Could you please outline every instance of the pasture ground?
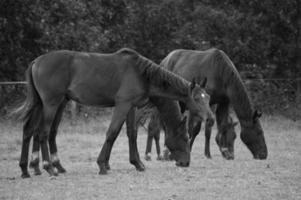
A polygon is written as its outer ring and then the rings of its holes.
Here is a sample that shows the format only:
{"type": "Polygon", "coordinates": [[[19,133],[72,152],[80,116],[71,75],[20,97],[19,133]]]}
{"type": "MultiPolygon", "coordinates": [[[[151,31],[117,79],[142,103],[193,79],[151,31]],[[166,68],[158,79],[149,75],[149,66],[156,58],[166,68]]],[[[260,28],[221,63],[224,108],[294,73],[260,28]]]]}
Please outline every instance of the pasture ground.
{"type": "MultiPolygon", "coordinates": [[[[128,142],[124,128],[119,136],[113,148],[110,164],[112,169],[107,175],[98,175],[98,167],[96,163],[96,159],[105,138],[105,132],[109,123],[109,117],[100,117],[96,119],[82,119],[77,121],[75,125],[71,125],[70,120],[64,119],[61,125],[57,139],[60,159],[62,163],[67,170],[66,174],[50,179],[45,170],[41,176],[33,176],[29,179],[21,179],[18,164],[21,146],[21,130],[22,124],[9,121],[0,121],[0,199],[41,199],[45,200],[52,199],[135,199],[165,199],[207,199],[301,199],[301,121],[294,122],[281,117],[271,117],[265,116],[262,121],[269,152],[268,160],[262,161],[253,160],[251,154],[238,137],[235,144],[235,161],[224,160],[221,156],[214,140],[216,130],[212,134],[211,146],[212,160],[206,159],[203,153],[204,145],[204,137],[203,132],[197,137],[192,154],[192,160],[190,168],[180,168],[175,166],[174,162],[161,162],[156,160],[153,148],[153,161],[147,161],[143,160],[146,140],[146,133],[143,128],[139,128],[138,142],[140,155],[147,168],[145,172],[137,172],[128,160],[128,142]]],[[[235,130],[239,133],[239,127],[235,130]]]]}

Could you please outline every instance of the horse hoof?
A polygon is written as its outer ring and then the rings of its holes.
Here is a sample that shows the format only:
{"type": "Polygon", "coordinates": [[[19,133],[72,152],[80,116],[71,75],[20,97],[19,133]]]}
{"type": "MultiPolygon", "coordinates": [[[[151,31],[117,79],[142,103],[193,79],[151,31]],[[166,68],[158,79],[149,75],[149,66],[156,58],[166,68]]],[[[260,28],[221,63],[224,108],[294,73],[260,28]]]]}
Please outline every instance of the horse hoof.
{"type": "Polygon", "coordinates": [[[227,160],[234,160],[234,155],[231,153],[227,151],[224,151],[222,154],[223,157],[227,160]]]}
{"type": "Polygon", "coordinates": [[[206,158],[211,159],[212,158],[210,154],[205,154],[206,158]]]}
{"type": "Polygon", "coordinates": [[[54,169],[52,165],[53,164],[44,164],[43,168],[47,171],[50,176],[58,176],[58,174],[54,169]]]}
{"type": "Polygon", "coordinates": [[[144,158],[145,158],[146,161],[151,161],[151,156],[148,154],[146,154],[144,158]]]}
{"type": "Polygon", "coordinates": [[[53,171],[49,170],[46,170],[48,173],[50,177],[57,176],[58,176],[58,173],[56,171],[52,170],[53,171]]]}
{"type": "Polygon", "coordinates": [[[39,160],[37,159],[33,160],[31,160],[29,164],[29,168],[35,169],[35,168],[39,166],[39,160]]]}
{"type": "Polygon", "coordinates": [[[170,154],[169,150],[164,150],[163,157],[164,160],[167,161],[171,160],[170,154]]]}
{"type": "Polygon", "coordinates": [[[34,175],[36,175],[37,176],[42,174],[41,169],[40,171],[39,167],[38,167],[34,169],[34,175]]]}
{"type": "Polygon", "coordinates": [[[107,170],[110,170],[111,169],[109,163],[106,163],[105,166],[107,170]]]}
{"type": "Polygon", "coordinates": [[[53,166],[56,168],[58,173],[66,173],[66,172],[65,168],[61,165],[59,161],[55,161],[54,163],[53,161],[53,166]]]}
{"type": "Polygon", "coordinates": [[[157,157],[158,162],[159,161],[160,161],[164,160],[164,157],[160,155],[157,157]]]}
{"type": "Polygon", "coordinates": [[[145,171],[145,167],[143,163],[141,161],[139,162],[135,165],[137,171],[145,171]]]}
{"type": "Polygon", "coordinates": [[[106,175],[107,173],[107,168],[106,164],[100,164],[99,167],[99,175],[106,175]]]}
{"type": "Polygon", "coordinates": [[[30,174],[28,172],[26,173],[22,173],[21,178],[25,179],[26,178],[30,178],[30,174]]]}

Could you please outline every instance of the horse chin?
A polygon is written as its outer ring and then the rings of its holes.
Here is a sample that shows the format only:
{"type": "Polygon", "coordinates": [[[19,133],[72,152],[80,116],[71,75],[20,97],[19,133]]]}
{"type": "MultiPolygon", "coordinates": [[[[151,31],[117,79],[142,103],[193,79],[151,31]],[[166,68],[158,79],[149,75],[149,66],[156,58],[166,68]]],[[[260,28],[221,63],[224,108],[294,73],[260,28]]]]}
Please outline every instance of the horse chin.
{"type": "Polygon", "coordinates": [[[233,160],[234,158],[234,152],[230,150],[227,148],[220,148],[221,153],[223,157],[227,160],[233,160]]]}
{"type": "Polygon", "coordinates": [[[259,153],[254,155],[254,159],[260,160],[264,160],[267,159],[267,152],[261,152],[259,153]]]}
{"type": "Polygon", "coordinates": [[[175,165],[176,163],[176,166],[181,167],[189,167],[189,162],[186,162],[176,161],[175,165]]]}
{"type": "Polygon", "coordinates": [[[266,145],[262,146],[263,145],[254,144],[253,142],[253,145],[247,145],[251,152],[254,158],[255,159],[262,160],[267,159],[268,154],[266,145]]]}
{"type": "Polygon", "coordinates": [[[234,153],[232,153],[229,151],[224,151],[226,152],[222,152],[222,156],[227,160],[234,160],[234,153]]]}
{"type": "Polygon", "coordinates": [[[175,165],[179,167],[189,167],[190,162],[189,159],[186,158],[186,155],[185,157],[177,154],[178,153],[171,153],[169,157],[171,159],[169,160],[174,160],[176,161],[175,165]]]}

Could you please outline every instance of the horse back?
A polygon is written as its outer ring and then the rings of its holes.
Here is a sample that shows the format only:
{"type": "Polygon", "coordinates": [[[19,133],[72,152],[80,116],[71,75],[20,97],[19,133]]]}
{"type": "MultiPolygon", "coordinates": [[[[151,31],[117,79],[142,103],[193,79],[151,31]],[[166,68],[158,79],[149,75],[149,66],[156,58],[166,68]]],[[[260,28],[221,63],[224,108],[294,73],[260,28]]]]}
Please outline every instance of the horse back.
{"type": "Polygon", "coordinates": [[[135,67],[137,57],[133,52],[119,51],[115,53],[109,54],[90,53],[70,51],[57,51],[46,54],[42,56],[37,64],[36,77],[40,87],[41,93],[46,93],[46,98],[57,96],[66,96],[69,98],[84,104],[93,105],[113,106],[116,101],[121,101],[127,98],[132,98],[140,92],[142,94],[141,79],[135,67]]]}
{"type": "Polygon", "coordinates": [[[187,80],[191,82],[193,78],[195,78],[200,81],[201,81],[206,77],[208,81],[206,87],[209,94],[212,95],[216,93],[220,93],[223,91],[217,91],[216,88],[222,88],[223,86],[221,79],[221,73],[223,70],[222,68],[226,66],[217,65],[216,56],[222,52],[217,49],[212,49],[205,51],[186,50],[182,49],[183,50],[176,50],[172,52],[163,60],[161,64],[169,70],[181,76],[187,80]]]}

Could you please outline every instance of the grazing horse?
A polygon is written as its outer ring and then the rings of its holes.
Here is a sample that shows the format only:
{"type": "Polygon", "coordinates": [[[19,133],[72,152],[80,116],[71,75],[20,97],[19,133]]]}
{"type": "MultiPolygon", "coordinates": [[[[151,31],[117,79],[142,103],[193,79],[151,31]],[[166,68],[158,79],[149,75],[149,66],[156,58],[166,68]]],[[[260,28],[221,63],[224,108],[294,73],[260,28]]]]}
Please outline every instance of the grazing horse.
{"type": "MultiPolygon", "coordinates": [[[[266,159],[268,154],[267,147],[265,142],[264,133],[259,120],[261,114],[253,108],[245,87],[236,68],[228,56],[223,51],[216,49],[210,49],[205,51],[185,50],[173,50],[161,63],[162,67],[172,72],[179,75],[188,81],[195,77],[200,80],[207,78],[206,90],[211,97],[210,100],[210,106],[217,104],[216,117],[217,125],[218,129],[222,128],[222,122],[228,120],[229,114],[229,106],[231,104],[236,114],[241,126],[241,139],[251,152],[255,159],[266,159]]],[[[218,135],[216,138],[217,143],[222,151],[222,156],[234,154],[231,149],[233,142],[229,142],[229,138],[225,138],[227,134],[218,135]],[[224,152],[228,150],[228,154],[224,152]],[[220,146],[224,144],[225,146],[220,146]]],[[[195,124],[192,132],[190,133],[192,142],[198,133],[201,127],[201,122],[196,122],[193,116],[189,118],[189,124],[195,124]]],[[[224,130],[217,130],[222,133],[224,130]]],[[[234,142],[235,137],[231,138],[234,142]]]]}
{"type": "MultiPolygon", "coordinates": [[[[56,166],[59,161],[57,156],[56,137],[57,128],[60,122],[63,110],[67,102],[71,99],[82,104],[107,107],[115,106],[110,124],[106,134],[106,139],[97,160],[99,168],[99,174],[106,174],[109,168],[109,160],[112,147],[125,121],[127,126],[127,135],[129,139],[130,161],[140,172],[146,169],[140,159],[137,147],[137,129],[135,125],[135,108],[146,105],[151,98],[160,97],[181,101],[186,104],[191,113],[200,120],[212,115],[209,105],[209,95],[194,82],[189,82],[167,70],[163,69],[145,57],[130,49],[122,49],[114,53],[106,54],[77,52],[65,50],[51,52],[38,57],[32,62],[27,71],[28,90],[26,101],[15,113],[23,113],[24,123],[21,157],[19,165],[22,171],[22,178],[29,177],[27,166],[30,139],[34,135],[38,135],[42,153],[43,167],[51,176],[56,174],[52,165],[56,166]],[[48,141],[50,152],[49,156],[48,141]]],[[[166,140],[166,144],[179,166],[188,166],[190,161],[189,143],[185,136],[185,131],[178,135],[171,134],[166,140]]],[[[153,99],[154,104],[159,108],[162,102],[153,99]]]]}

